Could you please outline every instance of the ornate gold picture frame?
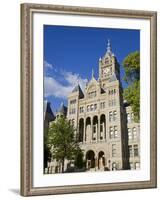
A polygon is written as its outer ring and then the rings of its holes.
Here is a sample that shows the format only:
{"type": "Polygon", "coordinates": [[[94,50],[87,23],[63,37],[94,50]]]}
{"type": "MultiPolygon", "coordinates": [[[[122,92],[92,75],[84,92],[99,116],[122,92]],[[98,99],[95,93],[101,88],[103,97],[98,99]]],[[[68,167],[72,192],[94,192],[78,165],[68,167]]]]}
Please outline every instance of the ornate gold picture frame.
{"type": "MultiPolygon", "coordinates": [[[[39,4],[27,4],[21,4],[21,195],[26,196],[38,195],[61,194],[71,193],[94,192],[116,190],[136,189],[147,188],[153,188],[157,187],[157,13],[152,11],[126,10],[99,8],[83,7],[63,6],[39,4]],[[35,13],[43,16],[45,14],[50,16],[55,15],[58,19],[60,16],[67,17],[65,16],[80,17],[88,17],[92,19],[103,18],[104,20],[108,19],[129,20],[142,20],[149,25],[149,57],[149,74],[144,74],[144,77],[149,75],[149,90],[150,98],[148,108],[149,106],[149,113],[150,125],[147,120],[146,126],[149,126],[149,139],[150,143],[149,148],[149,166],[149,178],[132,181],[115,181],[107,182],[100,178],[99,182],[72,184],[69,179],[69,184],[57,184],[55,181],[56,174],[52,174],[53,185],[45,183],[38,187],[35,183],[35,172],[33,166],[35,162],[35,156],[33,156],[35,150],[34,146],[35,142],[34,133],[35,113],[33,100],[35,92],[34,81],[36,75],[34,72],[34,62],[35,58],[34,45],[34,17],[35,13]]],[[[42,170],[42,176],[52,176],[50,175],[44,175],[42,170]]],[[[64,174],[60,177],[63,179],[64,174]]],[[[58,21],[55,25],[59,25],[58,21]]],[[[145,115],[147,115],[146,110],[145,111],[145,115]]],[[[54,19],[53,24],[54,26],[54,19]]]]}

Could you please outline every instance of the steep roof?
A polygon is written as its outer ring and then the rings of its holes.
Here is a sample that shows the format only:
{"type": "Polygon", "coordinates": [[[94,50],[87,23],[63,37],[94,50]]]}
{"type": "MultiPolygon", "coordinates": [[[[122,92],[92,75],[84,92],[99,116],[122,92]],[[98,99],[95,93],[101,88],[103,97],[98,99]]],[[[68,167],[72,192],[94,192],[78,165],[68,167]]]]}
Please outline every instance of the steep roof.
{"type": "Polygon", "coordinates": [[[79,93],[79,97],[82,98],[84,97],[84,95],[82,90],[79,84],[72,90],[72,93],[78,92],[79,93]]]}
{"type": "Polygon", "coordinates": [[[51,102],[45,101],[44,102],[44,119],[46,119],[46,116],[50,122],[51,121],[55,119],[55,117],[51,108],[50,103],[51,102]]]}
{"type": "Polygon", "coordinates": [[[67,108],[64,104],[63,102],[62,102],[59,108],[58,112],[65,114],[67,113],[67,108]]]}

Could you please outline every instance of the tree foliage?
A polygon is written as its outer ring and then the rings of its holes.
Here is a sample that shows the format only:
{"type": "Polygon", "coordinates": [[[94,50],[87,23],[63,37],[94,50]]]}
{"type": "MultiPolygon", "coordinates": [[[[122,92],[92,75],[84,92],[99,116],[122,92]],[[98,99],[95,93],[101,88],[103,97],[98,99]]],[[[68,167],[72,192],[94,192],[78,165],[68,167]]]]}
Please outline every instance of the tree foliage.
{"type": "Polygon", "coordinates": [[[47,162],[51,160],[51,153],[50,149],[48,145],[48,141],[47,143],[48,139],[47,134],[48,134],[47,130],[45,130],[44,135],[44,174],[45,172],[45,168],[47,168],[47,162]]]}
{"type": "Polygon", "coordinates": [[[140,117],[140,81],[136,81],[132,84],[128,86],[130,87],[127,87],[124,91],[124,97],[131,106],[134,114],[134,119],[137,123],[139,121],[140,117]]]}
{"type": "Polygon", "coordinates": [[[136,81],[139,81],[140,79],[140,53],[138,51],[134,51],[136,52],[131,53],[124,59],[123,64],[123,65],[125,72],[124,80],[128,83],[130,84],[136,81]]]}
{"type": "Polygon", "coordinates": [[[124,80],[129,84],[127,88],[125,89],[124,90],[124,97],[131,106],[134,114],[134,119],[137,123],[139,121],[140,117],[140,54],[137,50],[136,52],[131,53],[124,59],[123,64],[123,65],[125,72],[124,80]]]}
{"type": "Polygon", "coordinates": [[[65,159],[71,160],[75,159],[78,154],[81,153],[81,149],[80,149],[78,141],[76,140],[75,131],[76,131],[73,126],[71,126],[68,120],[64,118],[60,118],[53,122],[49,128],[48,139],[48,145],[52,146],[51,147],[52,153],[52,157],[58,160],[62,163],[62,172],[64,172],[64,163],[65,159]]]}

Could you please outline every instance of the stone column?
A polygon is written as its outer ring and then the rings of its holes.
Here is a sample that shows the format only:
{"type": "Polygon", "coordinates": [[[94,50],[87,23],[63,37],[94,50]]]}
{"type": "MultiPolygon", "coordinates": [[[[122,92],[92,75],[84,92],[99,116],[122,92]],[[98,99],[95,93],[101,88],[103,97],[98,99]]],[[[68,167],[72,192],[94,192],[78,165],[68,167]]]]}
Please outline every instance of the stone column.
{"type": "Polygon", "coordinates": [[[96,140],[97,142],[98,134],[98,122],[96,125],[96,134],[95,132],[96,136],[96,140]]]}
{"type": "Polygon", "coordinates": [[[105,121],[106,119],[106,123],[105,126],[106,124],[105,131],[105,137],[107,141],[108,135],[108,125],[107,127],[108,121],[108,117],[106,117],[105,121]]]}
{"type": "Polygon", "coordinates": [[[102,140],[106,139],[105,138],[105,123],[104,122],[102,123],[103,129],[102,136],[102,140]]]}
{"type": "Polygon", "coordinates": [[[83,130],[84,128],[83,133],[83,142],[87,141],[86,140],[86,122],[84,118],[84,125],[83,130]]]}
{"type": "Polygon", "coordinates": [[[91,118],[91,129],[90,133],[91,132],[90,140],[92,143],[93,135],[93,118],[91,118]]]}
{"type": "Polygon", "coordinates": [[[95,158],[95,172],[97,170],[98,166],[98,160],[96,156],[95,158]]]}
{"type": "Polygon", "coordinates": [[[98,128],[97,137],[97,141],[101,140],[100,139],[100,116],[98,116],[98,128]]]}
{"type": "Polygon", "coordinates": [[[107,160],[104,154],[104,165],[106,168],[107,164],[107,160]]]}

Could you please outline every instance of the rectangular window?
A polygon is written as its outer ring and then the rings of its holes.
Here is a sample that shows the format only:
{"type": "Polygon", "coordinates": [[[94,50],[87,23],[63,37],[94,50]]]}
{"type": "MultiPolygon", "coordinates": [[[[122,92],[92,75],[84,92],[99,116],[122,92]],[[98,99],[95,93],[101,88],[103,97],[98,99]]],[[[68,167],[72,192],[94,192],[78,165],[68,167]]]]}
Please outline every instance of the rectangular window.
{"type": "Polygon", "coordinates": [[[100,108],[103,109],[105,108],[105,102],[101,102],[100,104],[100,108]]]}
{"type": "Polygon", "coordinates": [[[112,144],[112,157],[116,157],[116,144],[112,144]]]}
{"type": "Polygon", "coordinates": [[[70,109],[69,113],[70,115],[75,114],[76,110],[77,109],[73,108],[71,109],[70,109]]]}
{"type": "Polygon", "coordinates": [[[109,134],[110,138],[114,138],[113,127],[110,127],[109,134]]]}
{"type": "Polygon", "coordinates": [[[128,128],[128,139],[131,140],[132,138],[132,133],[130,128],[128,128]]]}
{"type": "Polygon", "coordinates": [[[137,157],[139,154],[138,149],[138,145],[134,145],[134,157],[137,157]]]}
{"type": "Polygon", "coordinates": [[[132,130],[133,132],[133,139],[136,139],[137,138],[137,134],[135,126],[132,130]]]}
{"type": "Polygon", "coordinates": [[[111,123],[113,115],[112,112],[109,112],[109,120],[111,123]]]}
{"type": "Polygon", "coordinates": [[[76,99],[72,99],[74,100],[70,100],[70,104],[75,104],[76,103],[76,99]]]}
{"type": "Polygon", "coordinates": [[[116,121],[117,117],[117,112],[115,111],[113,111],[113,121],[116,121]]]}
{"type": "Polygon", "coordinates": [[[118,136],[117,126],[114,126],[114,138],[117,138],[118,136]]]}
{"type": "Polygon", "coordinates": [[[132,145],[129,145],[128,148],[129,153],[129,157],[132,157],[133,156],[132,145]]]}
{"type": "Polygon", "coordinates": [[[80,113],[83,113],[84,111],[84,107],[80,107],[80,113]]]}

